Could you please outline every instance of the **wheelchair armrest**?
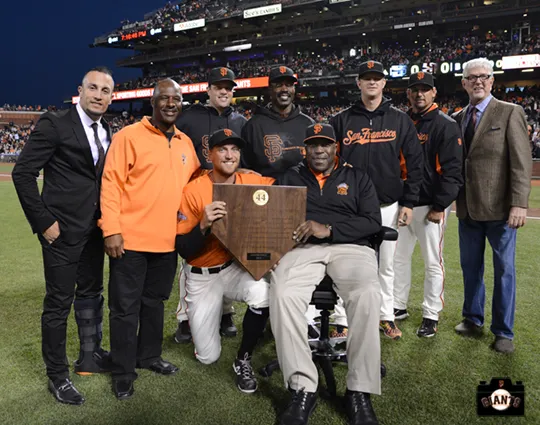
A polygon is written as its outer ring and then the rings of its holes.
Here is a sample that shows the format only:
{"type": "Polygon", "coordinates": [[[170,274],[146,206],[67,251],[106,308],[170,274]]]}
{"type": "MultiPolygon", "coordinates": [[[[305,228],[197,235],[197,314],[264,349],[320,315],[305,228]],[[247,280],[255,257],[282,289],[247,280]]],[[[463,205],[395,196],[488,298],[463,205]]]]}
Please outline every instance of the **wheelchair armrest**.
{"type": "Polygon", "coordinates": [[[380,246],[383,241],[396,241],[398,238],[398,234],[397,230],[390,228],[391,227],[382,226],[379,232],[370,237],[369,240],[371,245],[375,251],[378,251],[380,246]]]}
{"type": "Polygon", "coordinates": [[[396,241],[398,238],[398,231],[394,229],[389,227],[383,226],[380,231],[379,233],[381,236],[381,240],[396,241]]]}

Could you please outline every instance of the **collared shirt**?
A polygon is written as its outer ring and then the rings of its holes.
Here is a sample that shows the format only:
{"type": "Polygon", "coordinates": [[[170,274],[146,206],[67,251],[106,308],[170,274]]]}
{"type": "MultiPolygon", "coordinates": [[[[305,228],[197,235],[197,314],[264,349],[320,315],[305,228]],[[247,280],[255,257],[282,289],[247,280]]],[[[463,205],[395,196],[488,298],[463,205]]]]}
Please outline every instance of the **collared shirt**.
{"type": "MultiPolygon", "coordinates": [[[[94,131],[92,125],[95,121],[90,118],[87,114],[82,108],[78,102],[76,108],[80,118],[88,140],[90,146],[94,164],[95,166],[97,162],[99,157],[98,147],[96,146],[94,131]]],[[[97,122],[98,124],[98,136],[100,140],[106,154],[110,143],[107,131],[103,126],[100,118],[97,122]]]]}
{"type": "MultiPolygon", "coordinates": [[[[483,101],[478,104],[474,106],[476,109],[476,117],[475,130],[477,129],[481,119],[488,105],[493,97],[490,93],[483,101]]],[[[473,105],[469,104],[468,106],[467,115],[462,127],[463,132],[464,132],[468,124],[472,114],[470,113],[471,109],[472,109],[473,105]]]]}

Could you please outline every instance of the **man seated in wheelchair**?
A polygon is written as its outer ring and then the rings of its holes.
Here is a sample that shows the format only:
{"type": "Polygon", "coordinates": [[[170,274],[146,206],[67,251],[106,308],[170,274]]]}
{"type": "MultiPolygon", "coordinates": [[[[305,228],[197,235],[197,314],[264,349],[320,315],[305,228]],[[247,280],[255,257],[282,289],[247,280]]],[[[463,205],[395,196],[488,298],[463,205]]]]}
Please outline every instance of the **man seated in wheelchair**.
{"type": "Polygon", "coordinates": [[[370,394],[381,394],[379,320],[381,299],[376,254],[368,239],[381,230],[380,206],[374,186],[367,174],[346,164],[337,154],[337,144],[332,126],[317,123],[306,129],[306,160],[289,170],[279,180],[280,185],[307,186],[307,221],[299,226],[292,236],[298,245],[283,257],[271,275],[270,296],[270,318],[280,366],[291,394],[291,401],[279,420],[281,425],[306,424],[315,407],[318,382],[318,374],[308,342],[305,314],[316,286],[327,274],[333,281],[336,292],[343,299],[349,326],[347,349],[348,367],[346,399],[346,409],[350,424],[378,424],[370,399],[370,394]]]}

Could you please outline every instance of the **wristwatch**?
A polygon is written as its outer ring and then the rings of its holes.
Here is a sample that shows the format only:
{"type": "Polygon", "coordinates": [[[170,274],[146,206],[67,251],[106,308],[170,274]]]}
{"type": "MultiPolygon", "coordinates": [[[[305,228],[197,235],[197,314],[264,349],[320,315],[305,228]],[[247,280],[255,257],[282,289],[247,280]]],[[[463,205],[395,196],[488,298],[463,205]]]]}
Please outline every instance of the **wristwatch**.
{"type": "Polygon", "coordinates": [[[328,237],[332,237],[332,233],[333,229],[332,225],[328,224],[326,224],[325,226],[330,232],[330,236],[328,237]]]}

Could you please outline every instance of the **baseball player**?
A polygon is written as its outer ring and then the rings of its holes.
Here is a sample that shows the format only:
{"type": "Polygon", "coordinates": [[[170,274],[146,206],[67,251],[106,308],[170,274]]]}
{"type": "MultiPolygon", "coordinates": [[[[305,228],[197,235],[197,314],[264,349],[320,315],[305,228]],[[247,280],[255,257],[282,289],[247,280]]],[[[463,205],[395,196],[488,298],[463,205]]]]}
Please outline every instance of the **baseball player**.
{"type": "Polygon", "coordinates": [[[394,284],[394,312],[396,319],[404,319],[408,317],[407,304],[411,283],[411,261],[416,241],[419,242],[425,266],[424,299],[422,306],[423,320],[416,334],[421,337],[433,337],[437,331],[439,316],[444,304],[444,266],[443,255],[444,235],[451,204],[456,198],[463,181],[462,172],[462,161],[463,149],[459,126],[454,120],[442,112],[434,102],[437,92],[432,74],[419,72],[410,76],[407,94],[411,107],[408,113],[415,124],[423,150],[424,160],[424,171],[419,200],[414,206],[411,225],[399,228],[399,235],[394,260],[395,279],[394,284]]]}
{"type": "Polygon", "coordinates": [[[252,118],[247,122],[242,131],[242,137],[246,142],[246,147],[241,154],[244,167],[255,171],[265,176],[275,177],[301,162],[305,155],[305,148],[303,144],[303,140],[306,128],[314,123],[314,120],[301,112],[299,107],[294,104],[296,90],[295,85],[298,81],[291,69],[284,66],[279,66],[271,69],[269,76],[269,91],[271,102],[267,107],[257,107],[252,118]]]}
{"type": "MultiPolygon", "coordinates": [[[[212,163],[209,157],[209,150],[208,141],[211,134],[220,129],[229,128],[239,135],[247,120],[242,115],[234,111],[231,105],[235,83],[235,75],[233,71],[225,67],[211,69],[209,75],[207,92],[209,100],[209,105],[195,104],[181,114],[176,123],[177,128],[189,136],[193,143],[202,168],[208,170],[212,169],[212,163]]],[[[178,322],[178,326],[173,339],[178,343],[189,343],[192,339],[186,311],[184,274],[180,272],[179,285],[180,296],[176,315],[178,322]]],[[[223,336],[236,337],[237,331],[232,319],[234,309],[231,302],[224,301],[223,308],[223,313],[220,330],[223,336]]]]}
{"type": "Polygon", "coordinates": [[[219,325],[224,297],[231,301],[244,301],[249,307],[244,317],[242,341],[233,365],[238,389],[245,393],[253,393],[257,388],[257,382],[251,364],[252,353],[266,325],[269,313],[268,302],[268,280],[263,279],[256,281],[240,265],[235,262],[230,254],[210,232],[211,224],[227,214],[225,202],[212,202],[213,183],[224,183],[266,185],[272,185],[275,179],[252,174],[244,174],[236,173],[240,162],[240,152],[244,145],[244,141],[230,129],[216,131],[209,139],[209,157],[214,165],[211,172],[192,181],[185,188],[181,204],[177,229],[177,252],[188,261],[182,273],[185,274],[187,311],[197,360],[205,364],[211,364],[219,359],[221,352],[219,325]]]}
{"type": "MultiPolygon", "coordinates": [[[[383,97],[383,90],[386,84],[383,64],[375,61],[368,61],[360,64],[357,84],[361,92],[361,100],[345,110],[332,117],[331,124],[334,128],[339,145],[342,158],[350,164],[366,171],[374,183],[381,206],[382,225],[395,228],[409,225],[412,219],[412,208],[417,203],[422,180],[423,162],[421,146],[413,122],[405,113],[392,106],[390,99],[383,97]]],[[[386,337],[398,340],[402,334],[395,324],[393,294],[394,272],[393,261],[395,242],[386,241],[381,247],[379,255],[379,275],[382,293],[380,327],[386,337]]]]}

